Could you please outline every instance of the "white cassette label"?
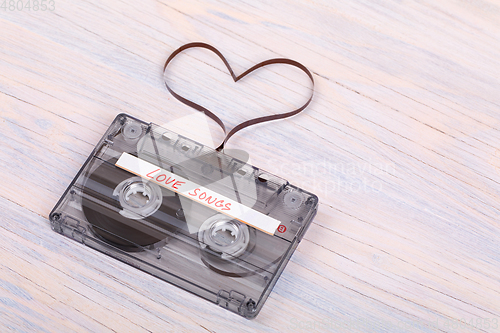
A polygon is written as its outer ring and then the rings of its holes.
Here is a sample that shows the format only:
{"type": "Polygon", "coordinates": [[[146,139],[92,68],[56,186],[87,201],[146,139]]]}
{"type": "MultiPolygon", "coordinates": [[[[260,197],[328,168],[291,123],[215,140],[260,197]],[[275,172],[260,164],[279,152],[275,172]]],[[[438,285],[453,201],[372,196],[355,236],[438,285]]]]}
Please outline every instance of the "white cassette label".
{"type": "Polygon", "coordinates": [[[118,160],[115,165],[147,180],[151,181],[192,200],[209,207],[217,211],[269,234],[273,236],[281,222],[271,217],[206,188],[178,175],[172,173],[146,161],[124,152],[118,160]]]}

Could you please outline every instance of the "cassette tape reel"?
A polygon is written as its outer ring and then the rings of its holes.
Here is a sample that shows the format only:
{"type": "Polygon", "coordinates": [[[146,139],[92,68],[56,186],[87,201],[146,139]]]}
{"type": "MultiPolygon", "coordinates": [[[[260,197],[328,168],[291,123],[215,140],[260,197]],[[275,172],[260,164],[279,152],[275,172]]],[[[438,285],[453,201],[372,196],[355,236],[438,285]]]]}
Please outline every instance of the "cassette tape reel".
{"type": "Polygon", "coordinates": [[[247,318],[256,316],[315,215],[318,205],[317,197],[253,166],[153,124],[149,124],[121,113],[113,122],[51,213],[50,218],[52,227],[55,231],[180,287],[247,318]]]}

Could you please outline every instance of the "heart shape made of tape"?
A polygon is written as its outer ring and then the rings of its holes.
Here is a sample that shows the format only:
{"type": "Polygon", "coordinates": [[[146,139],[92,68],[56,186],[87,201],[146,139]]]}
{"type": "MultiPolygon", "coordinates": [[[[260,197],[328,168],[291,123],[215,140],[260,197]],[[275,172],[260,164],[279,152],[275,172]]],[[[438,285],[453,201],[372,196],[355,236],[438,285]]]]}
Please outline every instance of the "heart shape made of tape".
{"type": "Polygon", "coordinates": [[[301,112],[309,105],[312,100],[314,91],[314,79],[312,74],[305,66],[298,62],[287,58],[276,58],[267,60],[259,63],[239,75],[235,74],[228,62],[221,52],[214,47],[208,44],[200,42],[192,42],[184,45],[180,47],[171,54],[165,63],[163,70],[165,72],[168,66],[175,57],[184,51],[191,48],[204,48],[209,50],[216,54],[221,59],[225,65],[234,81],[237,82],[249,74],[260,68],[273,64],[284,64],[296,67],[304,72],[310,79],[312,83],[311,94],[308,100],[302,106],[295,110],[283,113],[259,117],[242,122],[227,133],[226,128],[222,120],[210,110],[176,93],[168,84],[165,79],[165,83],[167,90],[177,99],[184,104],[202,112],[217,123],[223,130],[226,135],[222,143],[215,149],[218,151],[222,150],[230,137],[240,130],[249,126],[269,121],[287,118],[295,115],[301,112]]]}

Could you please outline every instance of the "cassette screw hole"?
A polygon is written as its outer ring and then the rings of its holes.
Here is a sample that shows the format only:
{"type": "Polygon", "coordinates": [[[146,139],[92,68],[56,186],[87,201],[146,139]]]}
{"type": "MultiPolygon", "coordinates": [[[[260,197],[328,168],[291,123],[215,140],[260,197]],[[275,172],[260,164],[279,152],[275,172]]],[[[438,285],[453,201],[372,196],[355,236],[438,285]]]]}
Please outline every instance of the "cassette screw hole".
{"type": "Polygon", "coordinates": [[[306,205],[310,205],[312,204],[314,200],[313,197],[309,197],[306,201],[305,203],[306,205]]]}
{"type": "Polygon", "coordinates": [[[55,221],[59,221],[61,218],[61,214],[57,213],[55,213],[52,215],[52,219],[55,221]]]}
{"type": "Polygon", "coordinates": [[[185,217],[184,212],[182,208],[179,208],[176,212],[176,214],[177,218],[182,219],[185,217]]]}
{"type": "Polygon", "coordinates": [[[246,306],[248,311],[250,312],[254,312],[256,310],[256,306],[255,301],[254,302],[251,298],[247,303],[246,306]]]}

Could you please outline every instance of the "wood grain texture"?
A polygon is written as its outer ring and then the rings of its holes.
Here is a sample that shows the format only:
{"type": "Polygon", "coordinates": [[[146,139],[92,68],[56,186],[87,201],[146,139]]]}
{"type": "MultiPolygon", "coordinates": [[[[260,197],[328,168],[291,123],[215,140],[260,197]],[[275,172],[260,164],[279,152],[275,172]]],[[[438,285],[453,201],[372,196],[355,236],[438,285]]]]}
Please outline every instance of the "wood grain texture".
{"type": "MultiPolygon", "coordinates": [[[[55,11],[0,10],[0,250],[0,331],[31,332],[395,332],[500,332],[500,64],[500,3],[487,0],[274,1],[184,0],[162,1],[55,1],[55,11]],[[304,63],[314,74],[317,90],[312,104],[304,113],[290,119],[245,130],[231,139],[227,147],[250,151],[252,163],[319,195],[321,204],[316,219],[288,265],[259,316],[251,322],[51,231],[47,216],[114,117],[121,111],[158,124],[169,124],[195,112],[169,96],[163,84],[162,65],[170,53],[184,43],[200,40],[217,46],[238,74],[261,60],[284,56],[304,63]]],[[[309,84],[305,76],[281,65],[259,71],[235,85],[216,56],[194,49],[174,62],[172,78],[175,89],[219,114],[230,128],[251,117],[285,111],[301,104],[307,95],[309,84]]],[[[220,130],[210,123],[214,143],[223,139],[220,130]]],[[[200,134],[196,125],[185,130],[200,134]]]]}

